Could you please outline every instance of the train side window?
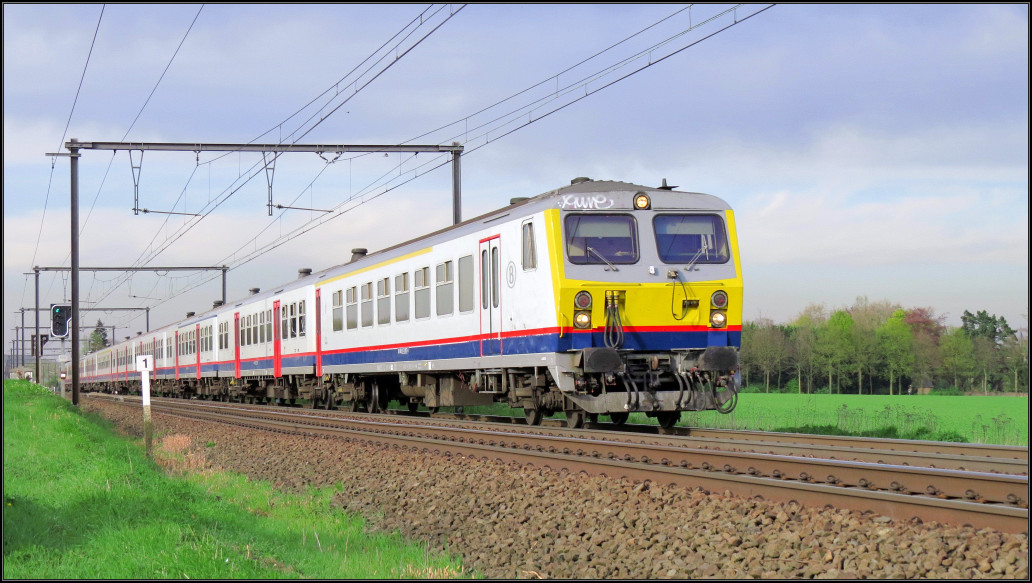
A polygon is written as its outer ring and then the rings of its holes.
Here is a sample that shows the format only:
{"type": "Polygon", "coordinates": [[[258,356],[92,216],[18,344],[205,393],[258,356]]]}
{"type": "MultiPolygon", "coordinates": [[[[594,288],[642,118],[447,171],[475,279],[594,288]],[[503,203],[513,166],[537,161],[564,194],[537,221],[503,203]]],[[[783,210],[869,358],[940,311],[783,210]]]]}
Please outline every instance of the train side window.
{"type": "Polygon", "coordinates": [[[468,255],[459,259],[458,264],[459,306],[459,313],[471,312],[475,307],[474,278],[475,278],[474,271],[473,255],[468,255]]]}
{"type": "Polygon", "coordinates": [[[500,304],[500,260],[498,247],[492,247],[491,252],[492,294],[492,304],[494,308],[498,308],[500,304]]]}
{"type": "Polygon", "coordinates": [[[346,290],[346,304],[347,330],[356,329],[358,326],[358,315],[357,292],[357,287],[354,286],[346,290]]]}
{"type": "Polygon", "coordinates": [[[484,249],[481,253],[481,287],[482,309],[489,309],[489,298],[488,294],[490,266],[488,251],[484,249]]]}
{"type": "Polygon", "coordinates": [[[301,300],[298,304],[298,336],[303,338],[306,334],[306,300],[301,300]]]}
{"type": "Polygon", "coordinates": [[[361,305],[362,327],[369,327],[373,326],[373,305],[372,282],[367,282],[361,286],[361,305]]]}
{"type": "Polygon", "coordinates": [[[248,346],[252,345],[252,316],[248,314],[245,318],[245,335],[243,345],[248,346]]]}
{"type": "Polygon", "coordinates": [[[339,331],[343,330],[343,293],[342,289],[332,293],[332,327],[333,331],[339,331]]]}
{"type": "Polygon", "coordinates": [[[403,273],[395,277],[395,322],[408,321],[409,317],[409,273],[403,273]]]}
{"type": "Polygon", "coordinates": [[[252,345],[259,343],[259,333],[258,318],[258,314],[253,314],[251,317],[251,324],[252,328],[251,335],[251,341],[252,345]]]}
{"type": "Polygon", "coordinates": [[[436,266],[436,312],[438,316],[453,314],[454,309],[454,298],[453,265],[452,261],[447,261],[436,266]]]}
{"type": "Polygon", "coordinates": [[[281,339],[285,340],[289,338],[289,330],[288,309],[287,305],[282,305],[280,318],[281,322],[281,339]]]}
{"type": "Polygon", "coordinates": [[[415,271],[414,282],[415,318],[418,319],[430,317],[430,288],[429,267],[420,268],[415,271]]]}
{"type": "Polygon", "coordinates": [[[536,269],[536,257],[534,241],[534,233],[533,224],[530,220],[522,224],[522,266],[524,270],[536,269]]]}
{"type": "Polygon", "coordinates": [[[391,320],[390,278],[383,278],[377,281],[377,323],[380,325],[390,324],[391,320]]]}
{"type": "MultiPolygon", "coordinates": [[[[274,338],[273,333],[273,321],[274,323],[273,312],[271,308],[266,311],[266,335],[267,341],[271,342],[274,338]]],[[[227,324],[227,349],[228,347],[228,322],[227,324]]]]}

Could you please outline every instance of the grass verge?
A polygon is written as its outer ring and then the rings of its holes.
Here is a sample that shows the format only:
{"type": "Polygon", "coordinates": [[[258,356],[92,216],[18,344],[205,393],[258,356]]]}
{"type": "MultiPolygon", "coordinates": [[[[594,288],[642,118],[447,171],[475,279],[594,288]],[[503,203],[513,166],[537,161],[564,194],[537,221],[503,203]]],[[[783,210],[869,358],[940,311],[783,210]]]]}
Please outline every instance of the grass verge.
{"type": "Polygon", "coordinates": [[[468,577],[456,560],[431,554],[424,545],[403,541],[399,535],[365,534],[363,519],[349,516],[331,504],[334,489],[311,490],[306,496],[287,495],[264,483],[252,482],[241,476],[200,470],[204,465],[197,455],[186,455],[190,445],[187,436],[166,436],[155,450],[155,460],[146,459],[141,443],[131,443],[115,435],[105,420],[77,411],[69,402],[25,381],[4,381],[4,550],[3,573],[5,579],[189,579],[265,579],[288,578],[343,579],[419,579],[468,577]]]}

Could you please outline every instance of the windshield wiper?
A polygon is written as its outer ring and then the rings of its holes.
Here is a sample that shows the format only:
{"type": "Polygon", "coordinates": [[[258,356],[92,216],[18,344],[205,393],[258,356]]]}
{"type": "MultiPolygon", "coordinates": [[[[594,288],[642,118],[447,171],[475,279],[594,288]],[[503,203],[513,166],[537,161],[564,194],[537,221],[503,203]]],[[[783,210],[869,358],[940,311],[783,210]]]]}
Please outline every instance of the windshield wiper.
{"type": "Polygon", "coordinates": [[[588,252],[593,253],[603,261],[608,266],[607,269],[610,269],[615,272],[619,270],[600,253],[590,246],[587,246],[586,249],[588,252]]]}
{"type": "Polygon", "coordinates": [[[689,263],[690,264],[683,269],[688,272],[692,272],[694,265],[699,258],[706,249],[703,245],[698,251],[689,263]]]}

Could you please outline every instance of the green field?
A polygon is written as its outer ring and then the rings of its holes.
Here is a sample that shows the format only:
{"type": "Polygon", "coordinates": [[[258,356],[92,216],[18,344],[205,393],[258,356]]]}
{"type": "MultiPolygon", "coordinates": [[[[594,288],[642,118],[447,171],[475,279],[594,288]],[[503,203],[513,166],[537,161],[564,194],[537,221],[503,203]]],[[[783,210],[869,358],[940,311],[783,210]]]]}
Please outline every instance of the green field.
{"type": "Polygon", "coordinates": [[[286,578],[341,579],[416,579],[469,577],[455,560],[429,553],[425,545],[408,542],[395,535],[366,534],[363,519],[346,515],[332,503],[336,488],[310,489],[305,496],[286,495],[265,484],[231,474],[206,472],[169,475],[163,468],[183,470],[194,466],[165,439],[152,460],[145,456],[141,442],[116,436],[105,420],[76,410],[69,402],[25,381],[5,381],[3,398],[4,436],[4,548],[3,579],[263,579],[286,578]]]}
{"type": "MultiPolygon", "coordinates": [[[[915,395],[911,396],[741,393],[734,412],[726,415],[711,411],[683,413],[678,426],[855,436],[1028,446],[1029,412],[1028,397],[980,396],[949,396],[915,395]]],[[[521,417],[522,410],[500,405],[487,407],[465,407],[467,413],[521,417]]],[[[642,413],[631,413],[628,424],[656,424],[655,420],[642,413]]],[[[603,415],[599,420],[606,423],[609,419],[603,415]]],[[[553,418],[561,419],[565,416],[560,413],[553,418]]]]}
{"type": "Polygon", "coordinates": [[[1029,412],[1028,397],[958,396],[917,395],[913,396],[764,394],[747,393],[740,395],[737,408],[728,416],[713,412],[683,414],[681,425],[721,428],[812,433],[838,433],[848,435],[1028,446],[1029,412]]]}

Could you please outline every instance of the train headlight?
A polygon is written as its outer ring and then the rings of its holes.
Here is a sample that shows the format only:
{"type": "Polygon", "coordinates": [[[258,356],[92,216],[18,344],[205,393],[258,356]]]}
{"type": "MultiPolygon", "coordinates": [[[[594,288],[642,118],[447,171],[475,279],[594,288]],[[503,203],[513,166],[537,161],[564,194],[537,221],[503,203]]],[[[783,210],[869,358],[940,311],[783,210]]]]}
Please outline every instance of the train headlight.
{"type": "Polygon", "coordinates": [[[589,329],[591,326],[591,315],[590,311],[583,310],[581,311],[577,311],[574,316],[574,326],[579,329],[589,329]]]}
{"type": "Polygon", "coordinates": [[[643,193],[638,193],[634,199],[634,208],[637,210],[646,210],[650,208],[651,203],[649,198],[647,194],[643,193]]]}
{"type": "Polygon", "coordinates": [[[726,326],[726,322],[727,318],[725,313],[721,311],[712,311],[710,317],[710,322],[713,327],[718,328],[722,328],[726,326]]]}
{"type": "Polygon", "coordinates": [[[579,291],[574,298],[575,309],[580,310],[586,310],[591,308],[593,300],[591,294],[586,291],[579,291]]]}
{"type": "Polygon", "coordinates": [[[719,309],[725,309],[728,304],[728,296],[726,292],[722,291],[717,291],[712,294],[711,299],[711,307],[719,309]]]}

